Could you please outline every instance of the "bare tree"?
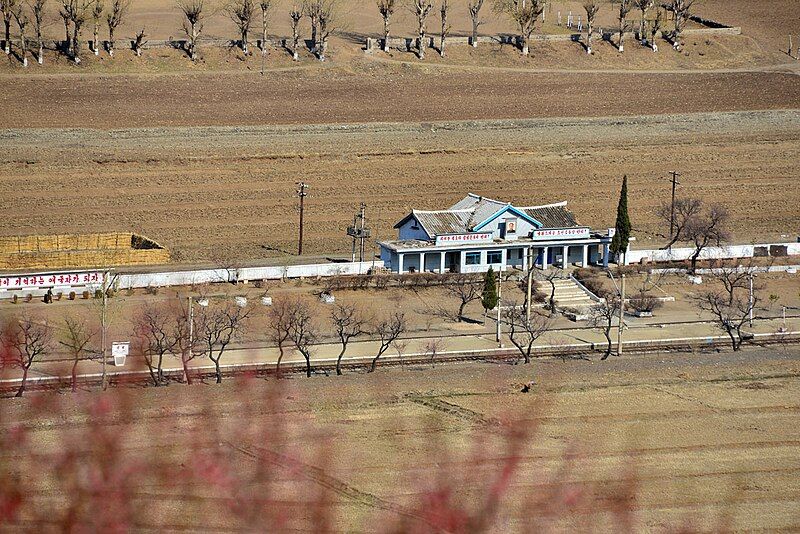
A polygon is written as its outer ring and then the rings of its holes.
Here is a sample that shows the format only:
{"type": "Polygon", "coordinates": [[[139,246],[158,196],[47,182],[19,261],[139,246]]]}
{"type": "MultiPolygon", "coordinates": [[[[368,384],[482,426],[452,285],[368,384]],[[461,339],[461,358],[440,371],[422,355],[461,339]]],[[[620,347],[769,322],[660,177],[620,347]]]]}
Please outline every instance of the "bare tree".
{"type": "Polygon", "coordinates": [[[85,319],[74,317],[65,317],[64,322],[65,330],[63,338],[60,343],[67,348],[72,358],[73,363],[71,374],[71,388],[74,393],[77,389],[77,367],[80,361],[88,351],[88,345],[96,334],[90,330],[85,319]]]}
{"type": "Polygon", "coordinates": [[[189,370],[189,362],[193,360],[198,356],[204,354],[201,347],[202,339],[196,335],[198,320],[192,315],[191,302],[186,306],[181,306],[175,315],[176,349],[179,353],[184,374],[187,385],[192,385],[192,379],[189,370]]]}
{"type": "Polygon", "coordinates": [[[739,351],[743,343],[748,337],[741,331],[748,321],[760,302],[762,286],[753,282],[755,275],[767,269],[758,267],[752,262],[746,266],[740,266],[732,263],[721,266],[712,270],[707,276],[707,282],[713,287],[696,295],[694,300],[699,309],[711,314],[716,325],[728,334],[734,351],[739,351]],[[753,289],[752,294],[749,287],[753,283],[753,289]]]}
{"type": "Polygon", "coordinates": [[[104,10],[104,6],[101,0],[93,0],[92,5],[93,34],[92,47],[94,55],[98,56],[100,52],[99,34],[102,17],[104,10]]]}
{"type": "Polygon", "coordinates": [[[9,55],[11,51],[11,23],[14,17],[14,13],[16,12],[19,5],[19,0],[0,0],[0,12],[2,12],[5,32],[4,49],[6,55],[9,55]]]}
{"type": "Polygon", "coordinates": [[[337,16],[337,4],[336,0],[321,0],[319,12],[319,43],[317,47],[317,54],[320,61],[325,62],[329,44],[330,35],[336,30],[336,26],[338,21],[337,16]]]}
{"type": "Polygon", "coordinates": [[[133,46],[134,51],[137,57],[141,57],[142,51],[144,46],[148,42],[144,40],[146,36],[144,27],[140,31],[135,34],[133,46]]]}
{"type": "Polygon", "coordinates": [[[687,228],[696,217],[698,217],[702,210],[702,201],[697,198],[686,198],[679,198],[675,200],[674,209],[672,203],[663,203],[658,209],[657,214],[662,221],[670,225],[670,230],[671,234],[670,241],[661,250],[669,249],[676,243],[685,239],[685,233],[687,228]]]}
{"type": "Polygon", "coordinates": [[[70,0],[71,6],[69,11],[73,34],[72,33],[71,46],[73,61],[77,64],[81,63],[80,54],[80,49],[81,45],[80,40],[82,33],[82,28],[86,21],[90,5],[90,0],[70,0]]]}
{"type": "Polygon", "coordinates": [[[312,53],[316,54],[316,50],[318,42],[319,16],[323,0],[304,0],[302,12],[309,18],[311,29],[312,53]]]}
{"type": "Polygon", "coordinates": [[[311,306],[307,300],[298,300],[294,304],[292,313],[289,318],[289,325],[290,339],[298,352],[302,354],[306,362],[306,374],[310,379],[312,371],[310,362],[311,356],[311,346],[315,343],[318,338],[318,331],[312,313],[311,306]]]}
{"type": "Polygon", "coordinates": [[[52,350],[52,332],[49,326],[39,318],[33,317],[24,313],[21,318],[17,320],[12,319],[6,330],[6,341],[11,351],[11,363],[21,369],[23,374],[20,385],[15,396],[22,397],[25,390],[29,371],[33,363],[52,350]]]}
{"type": "Polygon", "coordinates": [[[14,17],[17,23],[20,35],[20,54],[22,59],[23,67],[28,67],[27,50],[27,43],[25,31],[30,20],[22,5],[19,5],[14,13],[14,17]]]}
{"type": "Polygon", "coordinates": [[[534,270],[534,275],[537,280],[546,283],[549,287],[549,291],[547,294],[547,304],[551,315],[557,314],[557,304],[555,299],[556,285],[556,281],[564,278],[565,276],[563,268],[552,266],[545,271],[539,270],[534,270]]]}
{"type": "Polygon", "coordinates": [[[680,50],[682,45],[681,40],[684,28],[691,16],[691,12],[696,0],[672,0],[672,1],[668,8],[674,13],[674,28],[672,36],[673,46],[676,50],[680,50]]]}
{"type": "Polygon", "coordinates": [[[197,57],[197,41],[203,29],[205,17],[206,17],[205,8],[205,0],[177,0],[177,5],[183,14],[185,20],[183,21],[182,28],[188,39],[188,51],[190,59],[194,61],[197,57]]]}
{"type": "Polygon", "coordinates": [[[464,318],[464,311],[467,305],[472,302],[480,299],[482,295],[482,280],[472,274],[461,273],[448,278],[444,289],[447,294],[458,299],[458,309],[455,318],[458,322],[462,322],[464,318]]]}
{"type": "Polygon", "coordinates": [[[376,368],[378,360],[398,339],[407,330],[407,322],[404,313],[398,311],[390,314],[378,322],[374,328],[374,333],[378,336],[380,344],[379,349],[371,364],[370,368],[368,372],[374,372],[376,368]]]}
{"type": "Polygon", "coordinates": [[[439,48],[440,57],[445,57],[446,40],[451,30],[451,27],[448,22],[448,14],[450,6],[449,0],[442,0],[440,11],[441,23],[440,50],[439,48]]]}
{"type": "Polygon", "coordinates": [[[627,17],[633,7],[633,0],[618,0],[619,4],[618,15],[618,51],[623,54],[624,50],[624,37],[626,32],[630,30],[631,26],[627,19],[627,17]]]}
{"type": "Polygon", "coordinates": [[[127,14],[130,4],[130,0],[113,0],[111,8],[111,12],[107,14],[106,20],[109,34],[108,45],[109,56],[114,57],[115,39],[115,31],[120,26],[127,14]]]}
{"type": "Polygon", "coordinates": [[[273,4],[273,0],[260,0],[259,6],[261,11],[262,29],[261,49],[263,57],[267,55],[267,34],[270,14],[273,4]]]}
{"type": "Polygon", "coordinates": [[[484,23],[480,19],[480,12],[484,4],[485,0],[468,0],[468,9],[472,25],[472,47],[478,47],[478,36],[479,26],[484,23]]]}
{"type": "Polygon", "coordinates": [[[285,352],[285,345],[290,341],[291,335],[291,321],[292,317],[295,313],[295,307],[299,304],[299,300],[282,297],[274,299],[272,305],[267,312],[267,324],[268,338],[277,346],[279,353],[276,368],[276,374],[278,378],[282,377],[280,368],[285,352]]]}
{"type": "Polygon", "coordinates": [[[635,7],[639,10],[641,14],[639,26],[639,38],[642,45],[644,46],[647,41],[646,33],[647,17],[648,12],[654,6],[655,0],[634,0],[635,7]]]}
{"type": "Polygon", "coordinates": [[[586,45],[587,53],[591,55],[592,53],[592,41],[594,26],[593,28],[594,21],[600,9],[600,5],[598,0],[586,0],[583,5],[586,15],[587,22],[586,27],[587,34],[586,39],[586,45]]]}
{"type": "Polygon", "coordinates": [[[61,7],[59,10],[59,15],[63,22],[65,30],[64,53],[68,54],[71,49],[71,12],[72,0],[61,0],[61,7]]]}
{"type": "Polygon", "coordinates": [[[539,16],[543,13],[545,4],[543,0],[496,0],[495,9],[496,12],[507,15],[517,26],[522,42],[522,56],[529,56],[529,42],[539,16]]]}
{"type": "Polygon", "coordinates": [[[221,305],[211,306],[204,308],[199,315],[199,319],[197,327],[197,335],[202,341],[204,352],[215,365],[216,383],[222,383],[222,376],[220,362],[230,343],[240,336],[250,315],[250,309],[231,303],[226,303],[221,305]]]}
{"type": "Polygon", "coordinates": [[[179,345],[180,328],[172,311],[160,305],[145,304],[133,319],[133,332],[138,351],[143,356],[151,377],[155,386],[159,386],[164,382],[163,365],[164,356],[173,353],[179,345]]]}
{"type": "Polygon", "coordinates": [[[336,304],[330,314],[334,329],[342,347],[337,359],[336,368],[337,375],[341,375],[341,362],[346,352],[349,342],[356,337],[365,334],[367,321],[359,309],[355,304],[336,304]]]}
{"type": "Polygon", "coordinates": [[[519,352],[525,363],[530,363],[533,347],[536,341],[551,328],[552,323],[551,319],[538,313],[531,314],[530,321],[528,321],[526,311],[523,307],[511,302],[503,306],[503,318],[508,327],[508,331],[509,339],[519,352]]]}
{"type": "Polygon", "coordinates": [[[723,206],[714,204],[710,206],[706,211],[690,219],[684,232],[686,240],[693,244],[695,249],[690,259],[691,263],[690,272],[695,273],[698,259],[705,248],[712,244],[718,246],[728,239],[729,236],[727,228],[728,218],[728,212],[723,206]]]}
{"type": "Polygon", "coordinates": [[[426,21],[429,14],[433,7],[433,4],[431,0],[408,0],[409,4],[409,10],[413,13],[417,20],[418,30],[418,38],[417,45],[418,57],[420,60],[424,60],[426,47],[426,21]]]}
{"type": "Polygon", "coordinates": [[[590,327],[603,333],[606,340],[606,348],[601,360],[605,360],[612,354],[612,344],[611,333],[614,319],[619,317],[619,308],[620,302],[618,297],[608,295],[604,301],[589,308],[587,322],[590,327]]]}
{"type": "Polygon", "coordinates": [[[290,12],[291,24],[293,40],[292,51],[293,61],[299,61],[299,42],[300,40],[299,25],[302,18],[302,10],[296,6],[294,6],[290,12]]]}
{"type": "Polygon", "coordinates": [[[254,0],[232,0],[230,4],[226,7],[226,12],[237,27],[240,37],[240,46],[245,56],[249,55],[248,39],[250,31],[254,22],[256,11],[256,6],[254,0]]]}
{"type": "Polygon", "coordinates": [[[45,9],[47,0],[34,0],[30,5],[33,16],[34,30],[36,38],[37,54],[37,61],[41,66],[44,61],[44,47],[43,32],[45,16],[45,9]]]}
{"type": "Polygon", "coordinates": [[[383,20],[384,28],[383,50],[387,53],[389,48],[388,45],[390,33],[390,22],[396,8],[397,0],[377,0],[377,6],[383,20]]]}
{"type": "Polygon", "coordinates": [[[656,17],[652,21],[650,25],[651,47],[654,52],[658,52],[658,46],[656,40],[663,24],[664,14],[663,10],[659,9],[656,14],[656,17]]]}

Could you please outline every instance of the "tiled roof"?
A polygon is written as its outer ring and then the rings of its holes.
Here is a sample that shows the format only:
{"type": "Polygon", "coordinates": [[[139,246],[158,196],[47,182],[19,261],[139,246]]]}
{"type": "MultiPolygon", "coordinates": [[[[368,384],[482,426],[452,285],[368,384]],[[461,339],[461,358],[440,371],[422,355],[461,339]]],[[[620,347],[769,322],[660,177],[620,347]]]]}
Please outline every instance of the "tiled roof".
{"type": "MultiPolygon", "coordinates": [[[[431,211],[412,211],[412,215],[416,218],[428,234],[432,236],[437,235],[467,233],[473,231],[474,227],[490,218],[502,209],[506,208],[510,204],[470,194],[447,210],[431,211]]],[[[516,208],[520,211],[542,223],[544,228],[566,228],[578,226],[575,216],[566,208],[566,202],[548,205],[516,208]]],[[[402,221],[396,227],[403,223],[407,218],[402,221]]]]}

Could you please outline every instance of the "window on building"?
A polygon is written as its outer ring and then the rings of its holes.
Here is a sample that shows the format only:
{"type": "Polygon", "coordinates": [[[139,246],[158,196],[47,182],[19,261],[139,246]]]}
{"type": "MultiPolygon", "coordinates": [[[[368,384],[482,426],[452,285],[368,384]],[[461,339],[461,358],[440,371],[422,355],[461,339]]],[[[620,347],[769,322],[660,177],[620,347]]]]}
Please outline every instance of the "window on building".
{"type": "Polygon", "coordinates": [[[479,265],[481,262],[481,252],[470,252],[466,254],[465,262],[466,260],[466,265],[479,265]]]}
{"type": "Polygon", "coordinates": [[[487,264],[502,264],[502,251],[488,251],[487,254],[487,264]]]}

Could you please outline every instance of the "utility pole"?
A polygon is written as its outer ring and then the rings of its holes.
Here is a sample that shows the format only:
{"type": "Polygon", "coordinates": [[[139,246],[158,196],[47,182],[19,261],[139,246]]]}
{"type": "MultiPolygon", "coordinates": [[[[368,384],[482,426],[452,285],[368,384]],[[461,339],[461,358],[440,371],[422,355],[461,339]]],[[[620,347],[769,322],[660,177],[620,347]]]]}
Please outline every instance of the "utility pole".
{"type": "Polygon", "coordinates": [[[101,346],[102,368],[102,381],[101,385],[104,392],[107,388],[107,356],[106,352],[107,310],[108,274],[108,271],[104,271],[103,275],[102,290],[101,332],[101,346]]]}
{"type": "Polygon", "coordinates": [[[754,300],[753,283],[753,279],[754,275],[750,272],[749,279],[749,300],[748,304],[749,310],[749,325],[751,329],[753,327],[754,311],[754,300]]]}
{"type": "Polygon", "coordinates": [[[526,324],[530,326],[530,311],[532,304],[532,292],[533,270],[533,248],[529,247],[527,252],[528,258],[527,264],[528,268],[527,279],[527,288],[526,295],[527,299],[526,312],[526,324]]]}
{"type": "Polygon", "coordinates": [[[304,199],[307,195],[308,185],[303,182],[297,183],[298,187],[296,193],[300,199],[300,217],[298,249],[298,254],[299,256],[303,254],[303,243],[304,221],[304,199]]]}
{"type": "Polygon", "coordinates": [[[501,314],[502,282],[502,272],[498,270],[497,275],[498,300],[496,308],[497,308],[496,333],[496,340],[498,343],[501,342],[501,314]]]}
{"type": "Polygon", "coordinates": [[[670,218],[670,239],[674,238],[675,224],[675,212],[676,190],[677,185],[681,185],[680,184],[677,179],[681,174],[675,171],[671,171],[672,179],[671,213],[670,218]]]}
{"type": "Polygon", "coordinates": [[[621,356],[623,353],[623,335],[624,319],[625,297],[625,275],[621,274],[620,291],[619,319],[618,334],[618,356],[621,356]]]}
{"type": "Polygon", "coordinates": [[[359,258],[359,262],[363,262],[366,251],[366,242],[371,236],[371,230],[366,227],[366,204],[361,202],[359,213],[354,216],[354,221],[352,226],[348,227],[347,231],[347,235],[353,238],[352,253],[352,261],[355,262],[356,256],[356,248],[358,242],[359,258]]]}

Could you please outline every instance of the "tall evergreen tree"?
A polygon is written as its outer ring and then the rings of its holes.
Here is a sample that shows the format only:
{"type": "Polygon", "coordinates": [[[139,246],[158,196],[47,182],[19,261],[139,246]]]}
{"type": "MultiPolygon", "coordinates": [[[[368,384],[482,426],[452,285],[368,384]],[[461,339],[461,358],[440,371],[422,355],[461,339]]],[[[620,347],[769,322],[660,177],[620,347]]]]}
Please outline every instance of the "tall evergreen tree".
{"type": "Polygon", "coordinates": [[[628,203],[627,199],[628,195],[627,180],[626,174],[623,179],[622,187],[619,200],[615,227],[616,231],[610,246],[610,251],[616,255],[624,255],[627,250],[630,238],[631,230],[631,225],[628,212],[628,203]]]}
{"type": "Polygon", "coordinates": [[[498,304],[499,299],[498,297],[496,276],[491,266],[485,274],[484,287],[482,293],[482,304],[486,312],[489,310],[494,309],[498,304]]]}

